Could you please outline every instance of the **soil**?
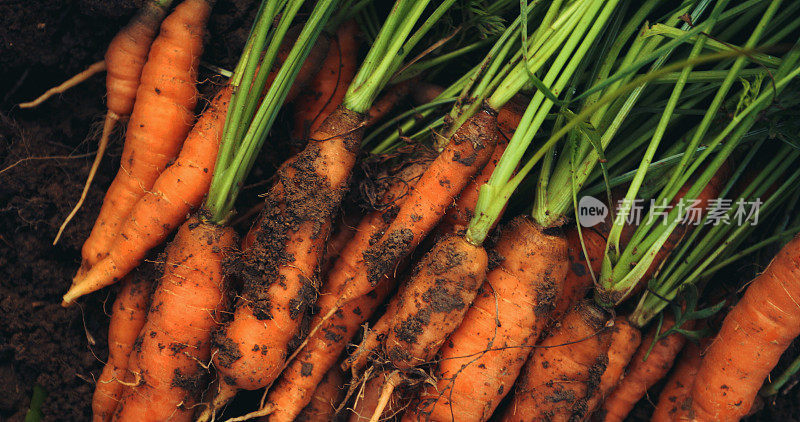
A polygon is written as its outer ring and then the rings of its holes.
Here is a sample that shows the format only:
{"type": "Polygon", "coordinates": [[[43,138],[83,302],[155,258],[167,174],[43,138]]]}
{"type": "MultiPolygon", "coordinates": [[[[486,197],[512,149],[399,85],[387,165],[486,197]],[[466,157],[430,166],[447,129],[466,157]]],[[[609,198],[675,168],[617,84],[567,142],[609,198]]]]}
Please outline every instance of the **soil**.
{"type": "MultiPolygon", "coordinates": [[[[49,393],[41,410],[46,421],[89,421],[92,390],[107,355],[108,314],[116,291],[110,288],[81,299],[80,305],[65,310],[59,303],[80,261],[80,247],[98,213],[103,195],[117,169],[121,148],[120,136],[115,137],[100,168],[85,203],[56,246],[50,245],[63,219],[76,202],[90,166],[101,118],[104,114],[104,76],[98,76],[32,110],[19,110],[14,104],[31,99],[102,58],[108,43],[144,0],[6,0],[0,3],[0,322],[0,420],[23,421],[35,384],[49,393]]],[[[232,70],[256,9],[255,0],[217,0],[209,27],[209,35],[203,62],[232,70]]],[[[244,211],[260,201],[259,196],[288,149],[269,141],[242,192],[239,209],[244,211]]],[[[750,421],[800,420],[800,387],[767,403],[750,421]]],[[[643,399],[629,420],[646,420],[654,405],[643,399]]],[[[204,67],[201,71],[202,93],[209,94],[214,86],[213,73],[204,67]]],[[[238,403],[249,406],[260,398],[260,392],[244,393],[230,406],[235,409],[238,403]]],[[[275,132],[288,132],[288,120],[278,120],[275,132]]],[[[656,401],[657,391],[649,397],[656,401]]],[[[246,229],[246,223],[236,228],[246,229]]]]}

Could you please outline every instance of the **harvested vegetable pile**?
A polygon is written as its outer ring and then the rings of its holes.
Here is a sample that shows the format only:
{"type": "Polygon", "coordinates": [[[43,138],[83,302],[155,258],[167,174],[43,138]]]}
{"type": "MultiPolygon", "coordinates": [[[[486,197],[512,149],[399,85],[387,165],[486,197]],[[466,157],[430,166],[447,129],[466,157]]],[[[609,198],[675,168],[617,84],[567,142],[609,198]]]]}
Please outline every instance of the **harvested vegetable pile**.
{"type": "Polygon", "coordinates": [[[631,1],[335,0],[142,0],[134,2],[85,0],[71,3],[46,1],[0,4],[3,72],[0,106],[0,360],[1,420],[187,421],[248,420],[380,421],[681,420],[714,421],[800,420],[800,305],[800,138],[800,3],[762,0],[631,1]]]}

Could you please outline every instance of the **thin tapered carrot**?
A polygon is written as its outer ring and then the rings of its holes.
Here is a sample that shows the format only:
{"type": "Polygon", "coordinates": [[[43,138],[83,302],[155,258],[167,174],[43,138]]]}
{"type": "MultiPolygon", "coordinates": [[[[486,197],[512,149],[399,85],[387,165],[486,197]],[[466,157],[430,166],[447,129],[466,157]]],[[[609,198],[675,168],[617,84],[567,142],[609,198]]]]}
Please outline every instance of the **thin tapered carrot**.
{"type": "Polygon", "coordinates": [[[689,394],[702,361],[701,347],[694,343],[688,343],[683,351],[680,358],[659,397],[656,407],[650,421],[657,422],[686,421],[691,420],[689,413],[690,407],[689,394]]]}
{"type": "Polygon", "coordinates": [[[514,382],[546,323],[559,289],[559,282],[567,271],[566,242],[559,230],[545,232],[528,218],[519,216],[503,229],[494,250],[495,254],[501,261],[488,275],[481,291],[457,329],[452,333],[439,353],[436,385],[428,387],[421,395],[419,408],[407,411],[402,420],[461,421],[485,421],[491,416],[500,402],[511,390],[514,382]]]}
{"type": "Polygon", "coordinates": [[[765,271],[750,283],[744,295],[725,318],[722,327],[706,352],[691,391],[691,416],[700,421],[721,421],[738,420],[747,415],[763,382],[793,339],[800,334],[800,285],[797,281],[800,277],[800,237],[794,237],[775,257],[765,271]]]}
{"type": "Polygon", "coordinates": [[[185,0],[163,21],[159,35],[151,46],[136,92],[136,99],[129,123],[119,171],[107,192],[101,210],[90,235],[82,249],[83,267],[88,268],[106,256],[110,246],[137,201],[152,188],[154,182],[170,161],[174,159],[192,125],[194,118],[193,113],[198,95],[196,87],[197,71],[203,48],[203,37],[205,25],[211,10],[211,4],[206,0],[185,0]]]}
{"type": "Polygon", "coordinates": [[[108,337],[109,349],[108,360],[97,382],[92,402],[93,422],[106,422],[110,420],[121,398],[128,369],[129,358],[139,333],[144,325],[150,300],[152,282],[145,276],[137,272],[126,277],[113,305],[108,337]]]}
{"type": "Polygon", "coordinates": [[[219,324],[227,304],[227,295],[222,264],[224,256],[235,246],[236,236],[232,229],[205,222],[195,216],[182,225],[172,243],[167,247],[164,273],[153,296],[151,306],[132,359],[130,371],[134,374],[135,385],[126,392],[116,411],[114,420],[123,421],[191,420],[195,405],[204,387],[202,383],[210,356],[212,332],[219,324]]]}
{"type": "MultiPolygon", "coordinates": [[[[334,366],[325,374],[315,390],[314,390],[309,403],[302,411],[296,420],[304,422],[329,422],[335,420],[336,409],[340,402],[344,398],[345,388],[345,378],[343,373],[339,368],[334,366]]],[[[270,421],[274,420],[274,413],[264,420],[270,421]]]]}
{"type": "MultiPolygon", "coordinates": [[[[267,396],[267,403],[275,409],[268,420],[275,421],[283,420],[292,421],[309,401],[311,392],[329,368],[336,366],[336,361],[362,325],[385,299],[395,284],[390,281],[379,286],[373,294],[369,294],[355,300],[341,308],[331,319],[323,323],[322,328],[303,342],[305,346],[283,371],[280,377],[267,396]]],[[[363,218],[354,232],[353,238],[345,246],[341,254],[347,254],[349,249],[358,248],[361,243],[367,243],[387,226],[390,218],[405,198],[409,190],[429,165],[431,160],[422,156],[390,178],[391,184],[380,200],[382,204],[392,204],[386,209],[374,211],[363,218]]],[[[316,305],[320,309],[310,325],[318,324],[319,320],[338,301],[335,292],[339,290],[339,286],[326,284],[316,305]]]]}
{"type": "Polygon", "coordinates": [[[307,139],[309,135],[317,131],[326,117],[332,113],[342,101],[349,86],[356,72],[358,64],[357,59],[358,47],[357,26],[354,22],[350,21],[345,23],[338,29],[335,37],[331,40],[327,55],[321,64],[321,68],[304,92],[302,92],[295,102],[294,119],[294,126],[292,132],[293,139],[307,139]]]}
{"type": "MultiPolygon", "coordinates": [[[[327,243],[320,267],[321,273],[324,277],[332,267],[334,263],[350,240],[354,237],[357,232],[357,226],[359,222],[356,213],[345,213],[340,219],[327,243]]],[[[243,250],[248,246],[243,244],[243,250]]]]}
{"type": "MultiPolygon", "coordinates": [[[[598,416],[605,421],[623,421],[633,408],[636,403],[646,394],[647,390],[663,378],[671,368],[675,359],[687,340],[682,334],[673,333],[653,344],[656,334],[655,326],[642,341],[640,346],[631,360],[626,374],[613,391],[606,399],[598,416]]],[[[660,333],[663,333],[674,325],[674,320],[671,315],[665,314],[660,333]]],[[[682,325],[682,329],[691,329],[692,320],[682,325]]]]}
{"type": "Polygon", "coordinates": [[[625,371],[633,356],[641,343],[641,332],[636,328],[632,326],[624,316],[620,316],[614,319],[614,325],[611,331],[611,341],[609,349],[607,353],[608,359],[608,365],[601,378],[599,389],[589,401],[587,405],[589,410],[586,416],[588,417],[599,408],[611,392],[618,386],[621,378],[625,376],[625,371]]]}
{"type": "Polygon", "coordinates": [[[602,376],[608,363],[607,351],[611,340],[611,334],[605,327],[609,316],[602,310],[582,300],[566,314],[560,325],[534,350],[524,367],[515,387],[514,396],[500,420],[509,421],[551,420],[556,421],[578,420],[586,417],[588,402],[599,388],[602,376]]]}
{"type": "Polygon", "coordinates": [[[64,303],[69,304],[79,297],[113,283],[138,266],[152,248],[164,242],[169,234],[185,220],[187,216],[199,206],[207,192],[210,185],[232,90],[230,86],[225,86],[215,97],[189,134],[175,162],[162,172],[153,185],[133,206],[126,221],[119,227],[119,235],[113,239],[107,255],[90,269],[79,284],[70,289],[64,297],[64,303]]]}
{"type": "MultiPolygon", "coordinates": [[[[53,243],[57,243],[66,226],[82,206],[105,151],[112,131],[118,121],[129,116],[132,112],[142,72],[152,43],[171,3],[171,0],[153,0],[146,3],[128,24],[112,39],[105,56],[105,60],[94,64],[85,71],[58,87],[50,90],[29,106],[34,106],[56,92],[62,92],[89,77],[95,72],[107,69],[106,81],[107,95],[107,112],[97,152],[79,200],[61,225],[53,243]]],[[[92,265],[96,259],[91,256],[88,264],[92,265]]]]}

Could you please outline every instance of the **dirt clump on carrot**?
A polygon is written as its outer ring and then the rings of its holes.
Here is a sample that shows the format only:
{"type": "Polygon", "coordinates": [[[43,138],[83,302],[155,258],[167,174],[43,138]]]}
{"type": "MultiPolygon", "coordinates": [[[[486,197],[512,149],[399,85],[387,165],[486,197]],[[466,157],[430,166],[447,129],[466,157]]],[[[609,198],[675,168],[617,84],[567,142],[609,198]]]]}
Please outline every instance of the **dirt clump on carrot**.
{"type": "Polygon", "coordinates": [[[589,400],[599,391],[602,376],[608,364],[607,350],[610,344],[611,334],[607,328],[608,316],[604,310],[584,301],[579,303],[567,313],[559,326],[534,350],[524,368],[515,388],[514,396],[500,420],[507,421],[548,420],[571,420],[584,418],[588,413],[589,400]]]}

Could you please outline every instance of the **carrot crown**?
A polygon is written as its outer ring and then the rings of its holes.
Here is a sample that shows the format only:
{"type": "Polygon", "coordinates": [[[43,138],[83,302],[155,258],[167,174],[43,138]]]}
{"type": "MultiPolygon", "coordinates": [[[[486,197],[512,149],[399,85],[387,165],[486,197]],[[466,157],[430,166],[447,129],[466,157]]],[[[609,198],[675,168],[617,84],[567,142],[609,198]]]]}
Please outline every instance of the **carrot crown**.
{"type": "Polygon", "coordinates": [[[252,30],[231,82],[235,88],[230,104],[210,190],[205,204],[212,222],[224,223],[230,216],[241,185],[251,168],[299,70],[338,3],[336,0],[321,0],[317,2],[301,32],[260,104],[258,99],[265,86],[270,69],[274,66],[278,51],[293,20],[305,0],[290,0],[286,2],[266,1],[262,3],[252,30]],[[279,16],[277,27],[272,27],[273,22],[279,16]],[[258,60],[265,48],[263,59],[258,60]]]}

